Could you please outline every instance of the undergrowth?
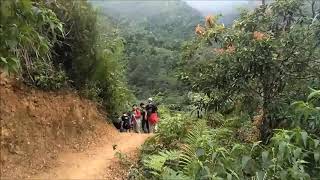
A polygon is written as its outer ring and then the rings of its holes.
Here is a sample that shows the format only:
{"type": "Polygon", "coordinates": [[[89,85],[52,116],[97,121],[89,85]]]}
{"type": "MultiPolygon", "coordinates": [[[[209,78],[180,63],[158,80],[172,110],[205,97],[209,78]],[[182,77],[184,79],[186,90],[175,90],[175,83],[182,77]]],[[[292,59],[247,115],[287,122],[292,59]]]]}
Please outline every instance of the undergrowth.
{"type": "Polygon", "coordinates": [[[109,18],[98,11],[89,1],[63,0],[48,1],[22,0],[17,0],[13,1],[3,1],[0,5],[1,12],[0,35],[0,73],[5,72],[5,74],[13,75],[17,77],[27,84],[45,90],[57,90],[67,86],[77,90],[81,94],[88,98],[96,101],[101,104],[110,112],[120,112],[128,108],[126,105],[134,99],[134,96],[128,88],[127,81],[125,75],[127,63],[124,52],[125,48],[124,40],[116,31],[116,26],[109,18]]]}
{"type": "Polygon", "coordinates": [[[320,96],[316,96],[314,91],[311,101],[310,96],[307,102],[297,102],[292,104],[293,112],[300,112],[300,116],[295,117],[292,127],[287,129],[276,129],[268,144],[264,144],[258,141],[259,137],[254,137],[259,135],[255,129],[254,123],[250,121],[243,123],[244,119],[237,117],[233,117],[215,116],[214,122],[215,126],[208,126],[212,123],[204,119],[198,119],[194,118],[188,114],[178,113],[173,113],[162,107],[160,111],[161,119],[159,126],[159,131],[143,145],[139,166],[132,170],[129,178],[134,179],[230,179],[255,179],[259,180],[268,179],[316,179],[320,177],[320,139],[319,134],[315,134],[311,126],[295,126],[294,124],[300,121],[301,116],[310,119],[309,123],[315,124],[312,120],[317,121],[320,109],[314,103],[319,101],[320,96]],[[308,111],[304,109],[308,107],[308,111]]]}

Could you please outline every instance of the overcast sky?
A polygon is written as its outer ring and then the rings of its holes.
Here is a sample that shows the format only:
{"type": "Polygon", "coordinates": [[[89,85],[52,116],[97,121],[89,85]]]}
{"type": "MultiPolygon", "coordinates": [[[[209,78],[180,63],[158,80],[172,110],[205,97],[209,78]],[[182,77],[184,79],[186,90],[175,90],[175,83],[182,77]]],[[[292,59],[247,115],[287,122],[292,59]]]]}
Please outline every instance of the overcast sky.
{"type": "Polygon", "coordinates": [[[200,11],[203,15],[224,13],[222,14],[234,13],[239,12],[238,8],[251,8],[261,3],[261,1],[253,0],[205,0],[195,0],[189,1],[191,0],[184,0],[188,3],[187,4],[196,9],[200,11]]]}

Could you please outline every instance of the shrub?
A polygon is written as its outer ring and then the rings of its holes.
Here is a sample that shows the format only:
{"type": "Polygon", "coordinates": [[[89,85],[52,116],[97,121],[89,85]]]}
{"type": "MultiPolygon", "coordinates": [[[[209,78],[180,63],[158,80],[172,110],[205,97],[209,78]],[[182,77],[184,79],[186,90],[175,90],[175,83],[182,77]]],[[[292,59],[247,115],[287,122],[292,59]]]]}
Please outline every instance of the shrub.
{"type": "Polygon", "coordinates": [[[293,112],[292,111],[293,116],[291,119],[291,125],[295,127],[304,127],[308,131],[315,134],[320,134],[320,90],[313,90],[313,91],[308,97],[306,102],[301,101],[297,101],[293,103],[292,103],[291,107],[293,112]]]}
{"type": "Polygon", "coordinates": [[[175,116],[169,117],[162,116],[158,126],[157,136],[160,138],[162,144],[166,147],[176,147],[181,140],[185,137],[190,127],[188,126],[191,125],[191,120],[181,114],[176,114],[175,116]]]}
{"type": "MultiPolygon", "coordinates": [[[[167,177],[179,179],[283,179],[315,179],[320,176],[320,139],[319,134],[314,132],[308,125],[293,129],[276,129],[268,144],[264,145],[259,141],[254,141],[251,136],[255,136],[254,132],[254,124],[247,120],[243,122],[242,117],[238,118],[226,117],[222,116],[219,125],[212,129],[207,124],[206,120],[191,120],[179,114],[167,114],[166,119],[162,120],[160,128],[152,142],[145,143],[144,150],[151,146],[159,146],[151,151],[143,151],[143,163],[142,165],[145,177],[157,179],[163,179],[167,177]],[[239,128],[238,123],[229,123],[234,121],[243,123],[239,128]],[[173,128],[168,125],[175,121],[173,128]]],[[[303,102],[293,103],[293,106],[297,107],[300,114],[313,120],[314,116],[318,117],[318,91],[314,91],[308,98],[308,102],[303,102]]],[[[306,121],[312,124],[313,121],[306,121]]]]}
{"type": "Polygon", "coordinates": [[[25,79],[25,82],[31,84],[29,85],[34,85],[42,89],[49,90],[56,90],[67,86],[67,83],[68,79],[64,71],[60,69],[61,70],[56,70],[50,62],[35,61],[29,71],[30,77],[30,78],[25,79]]]}
{"type": "Polygon", "coordinates": [[[56,53],[54,57],[54,63],[58,64],[61,63],[68,75],[74,87],[79,90],[82,94],[91,99],[99,102],[111,113],[115,113],[127,110],[129,102],[133,101],[134,97],[132,93],[127,87],[127,81],[125,77],[126,67],[126,63],[124,55],[124,41],[118,34],[114,24],[105,16],[94,8],[90,2],[86,1],[80,1],[59,0],[48,5],[57,15],[65,25],[65,31],[69,33],[65,37],[60,39],[61,43],[54,46],[56,53]]]}
{"type": "Polygon", "coordinates": [[[200,24],[196,29],[197,38],[192,45],[193,49],[186,47],[187,55],[182,63],[184,66],[181,74],[181,78],[193,91],[205,94],[209,99],[207,108],[216,111],[218,110],[224,114],[234,111],[238,103],[242,103],[242,107],[248,107],[248,113],[252,116],[255,109],[262,108],[263,110],[262,123],[260,129],[261,138],[265,143],[270,136],[273,129],[279,127],[280,122],[278,120],[281,114],[277,112],[283,104],[290,102],[293,94],[296,94],[295,90],[319,82],[320,73],[319,59],[320,55],[319,46],[319,35],[318,31],[320,24],[318,18],[309,16],[305,12],[307,5],[307,0],[276,0],[266,5],[258,7],[251,12],[247,11],[243,12],[231,27],[227,27],[220,23],[218,23],[217,16],[208,16],[203,27],[200,24]],[[205,53],[211,54],[206,58],[205,53]]]}
{"type": "Polygon", "coordinates": [[[0,34],[1,40],[0,63],[0,67],[9,72],[19,72],[23,79],[27,82],[39,87],[47,89],[57,89],[64,85],[67,79],[64,73],[54,67],[51,60],[52,48],[53,45],[58,42],[57,38],[64,35],[63,27],[61,22],[52,10],[46,8],[42,2],[34,2],[30,0],[26,0],[22,1],[4,1],[1,5],[1,23],[0,34]]]}
{"type": "Polygon", "coordinates": [[[145,171],[150,171],[152,177],[163,180],[165,172],[169,169],[172,175],[179,177],[185,177],[188,179],[209,179],[213,178],[230,179],[245,179],[249,178],[264,179],[311,179],[319,176],[320,161],[320,139],[300,129],[288,130],[278,130],[267,146],[260,145],[260,142],[253,143],[252,145],[239,142],[233,138],[233,131],[226,129],[218,129],[210,130],[206,127],[205,122],[198,122],[193,124],[193,127],[182,141],[183,145],[175,148],[175,151],[158,150],[161,152],[149,156],[145,155],[144,161],[145,171]]]}

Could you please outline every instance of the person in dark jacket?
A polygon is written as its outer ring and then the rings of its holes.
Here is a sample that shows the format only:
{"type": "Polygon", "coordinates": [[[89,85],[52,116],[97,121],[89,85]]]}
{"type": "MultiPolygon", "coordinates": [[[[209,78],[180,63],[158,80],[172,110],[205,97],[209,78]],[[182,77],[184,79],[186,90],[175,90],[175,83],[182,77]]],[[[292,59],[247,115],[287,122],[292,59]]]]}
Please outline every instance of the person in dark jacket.
{"type": "Polygon", "coordinates": [[[150,98],[148,99],[148,103],[146,107],[147,115],[148,118],[152,113],[156,113],[158,109],[156,105],[153,103],[153,100],[154,99],[150,98]]]}
{"type": "Polygon", "coordinates": [[[155,128],[155,122],[154,124],[151,122],[150,121],[151,118],[150,118],[152,114],[157,113],[158,108],[157,107],[153,102],[153,100],[154,99],[150,98],[148,99],[148,103],[146,107],[147,117],[148,122],[149,126],[149,132],[153,133],[155,128]]]}
{"type": "Polygon", "coordinates": [[[147,115],[146,108],[144,103],[140,103],[140,109],[142,118],[141,122],[142,124],[141,123],[142,130],[145,132],[143,133],[148,133],[150,132],[149,128],[149,124],[147,119],[147,115]]]}
{"type": "Polygon", "coordinates": [[[121,122],[121,127],[120,132],[125,132],[130,131],[131,127],[131,120],[130,115],[126,112],[124,112],[121,118],[122,124],[121,122]]]}
{"type": "Polygon", "coordinates": [[[115,118],[116,117],[112,117],[112,122],[115,127],[119,130],[121,130],[122,126],[122,121],[121,117],[115,118]]]}

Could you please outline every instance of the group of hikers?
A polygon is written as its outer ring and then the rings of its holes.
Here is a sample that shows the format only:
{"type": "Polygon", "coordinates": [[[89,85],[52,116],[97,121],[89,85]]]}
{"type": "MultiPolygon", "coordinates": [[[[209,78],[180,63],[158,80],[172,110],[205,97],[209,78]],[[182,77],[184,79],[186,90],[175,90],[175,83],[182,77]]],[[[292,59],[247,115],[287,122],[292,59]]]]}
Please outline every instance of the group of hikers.
{"type": "Polygon", "coordinates": [[[133,130],[137,133],[143,132],[146,133],[152,133],[155,131],[155,127],[159,119],[157,111],[157,107],[154,103],[152,98],[148,98],[148,103],[145,105],[142,101],[139,106],[135,104],[132,106],[132,110],[128,112],[124,112],[120,118],[118,119],[120,120],[118,124],[117,125],[120,132],[129,132],[133,130]]]}

